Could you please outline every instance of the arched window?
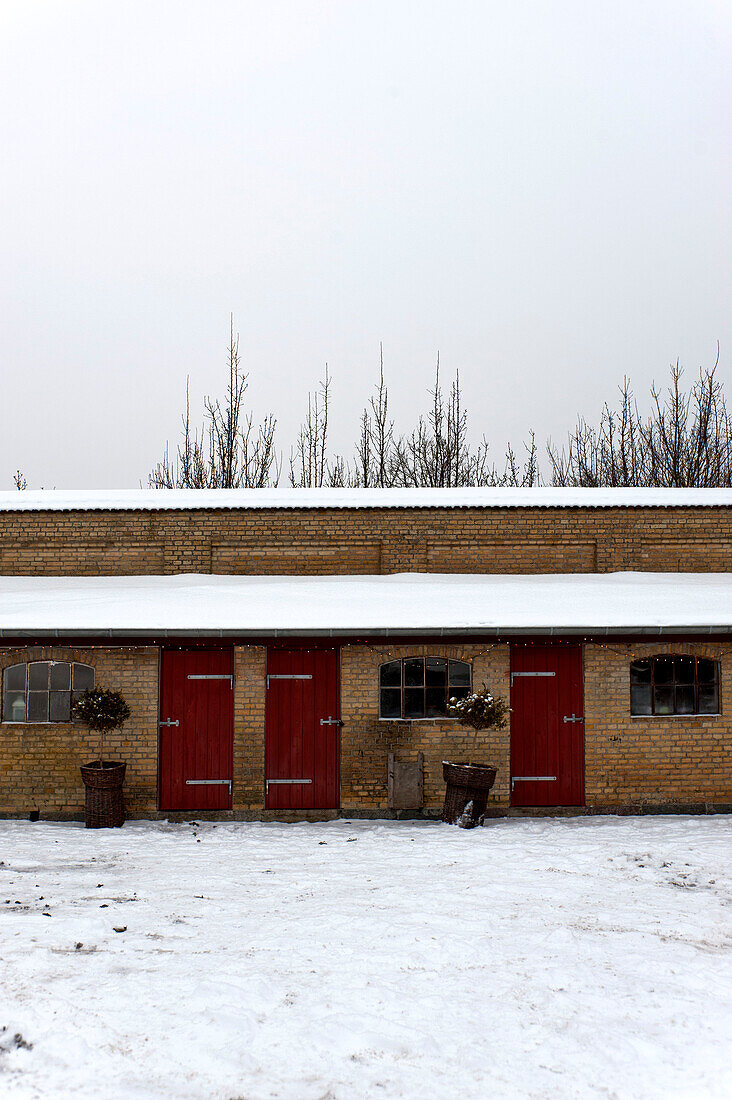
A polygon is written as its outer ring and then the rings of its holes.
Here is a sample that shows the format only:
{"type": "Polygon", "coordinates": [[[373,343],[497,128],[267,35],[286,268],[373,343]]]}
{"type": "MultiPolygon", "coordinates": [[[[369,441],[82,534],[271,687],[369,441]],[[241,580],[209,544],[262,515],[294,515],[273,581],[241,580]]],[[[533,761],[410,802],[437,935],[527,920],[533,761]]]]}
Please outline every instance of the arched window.
{"type": "Polygon", "coordinates": [[[471,689],[471,665],[466,662],[438,657],[411,657],[388,662],[380,666],[380,717],[395,719],[435,718],[445,716],[448,698],[463,698],[471,689]]]}
{"type": "Polygon", "coordinates": [[[78,662],[54,661],[36,661],[9,666],[3,670],[3,722],[34,723],[69,722],[72,702],[85,690],[94,687],[95,677],[94,667],[78,662]]]}
{"type": "Polygon", "coordinates": [[[684,655],[663,654],[631,662],[630,670],[631,715],[644,716],[658,716],[720,714],[720,704],[719,664],[715,660],[684,655]]]}

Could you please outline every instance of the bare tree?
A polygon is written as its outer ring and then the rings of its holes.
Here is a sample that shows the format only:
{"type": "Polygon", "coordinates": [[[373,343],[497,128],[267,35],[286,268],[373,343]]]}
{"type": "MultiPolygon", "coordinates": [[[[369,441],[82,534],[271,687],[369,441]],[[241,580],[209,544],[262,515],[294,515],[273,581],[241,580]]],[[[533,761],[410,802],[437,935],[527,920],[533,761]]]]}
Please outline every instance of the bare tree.
{"type": "Polygon", "coordinates": [[[22,491],[27,489],[27,481],[20,469],[17,469],[13,477],[13,482],[17,490],[22,491]]]}
{"type": "Polygon", "coordinates": [[[628,378],[624,378],[617,409],[604,405],[597,429],[580,417],[560,451],[548,443],[553,485],[599,486],[708,487],[732,485],[732,428],[722,386],[716,377],[719,358],[719,348],[714,367],[700,370],[698,377],[687,390],[683,384],[683,371],[678,362],[672,366],[669,384],[665,396],[654,384],[651,389],[651,409],[646,417],[640,412],[628,378]]]}
{"type": "Polygon", "coordinates": [[[440,365],[438,354],[434,386],[430,393],[432,404],[427,416],[420,416],[416,428],[407,436],[400,437],[393,442],[391,468],[391,483],[395,485],[441,487],[493,485],[497,480],[497,474],[488,457],[488,444],[484,437],[474,448],[469,442],[467,413],[463,406],[459,375],[457,371],[446,398],[440,383],[440,365]]]}
{"type": "Polygon", "coordinates": [[[252,412],[245,412],[244,399],[248,386],[248,377],[242,368],[239,350],[239,335],[235,336],[232,315],[228,353],[229,380],[223,403],[206,396],[204,400],[204,423],[200,431],[191,428],[189,386],[186,382],[186,409],[182,419],[183,437],[172,460],[167,444],[163,458],[149,474],[149,485],[155,488],[263,488],[279,484],[281,463],[275,448],[276,419],[270,413],[255,429],[252,412]]]}
{"type": "Polygon", "coordinates": [[[292,486],[297,488],[334,487],[352,484],[347,464],[344,459],[338,455],[328,458],[328,438],[331,392],[331,379],[327,362],[324,377],[316,390],[309,393],[306,418],[300,428],[295,447],[291,450],[289,479],[292,486]]]}
{"type": "Polygon", "coordinates": [[[384,379],[383,347],[380,343],[380,374],[376,395],[371,398],[361,417],[359,438],[356,449],[355,470],[352,483],[362,487],[390,487],[393,483],[394,449],[394,422],[388,418],[388,392],[384,379]]]}

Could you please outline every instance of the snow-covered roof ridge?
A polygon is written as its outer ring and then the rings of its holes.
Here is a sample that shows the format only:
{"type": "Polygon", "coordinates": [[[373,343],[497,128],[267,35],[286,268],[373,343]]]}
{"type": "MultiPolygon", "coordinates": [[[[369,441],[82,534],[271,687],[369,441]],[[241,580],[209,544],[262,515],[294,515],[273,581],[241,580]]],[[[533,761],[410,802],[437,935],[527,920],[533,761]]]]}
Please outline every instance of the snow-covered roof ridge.
{"type": "Polygon", "coordinates": [[[0,511],[117,511],[276,509],[477,508],[623,508],[648,507],[732,507],[732,489],[682,488],[519,488],[411,488],[377,489],[340,488],[212,489],[32,490],[0,492],[0,511]]]}
{"type": "Polygon", "coordinates": [[[253,636],[423,633],[427,634],[568,633],[591,632],[732,632],[732,574],[630,573],[603,574],[500,575],[411,573],[388,575],[298,577],[284,576],[230,576],[203,574],[109,577],[0,577],[0,636],[82,633],[99,634],[200,634],[253,636]]]}

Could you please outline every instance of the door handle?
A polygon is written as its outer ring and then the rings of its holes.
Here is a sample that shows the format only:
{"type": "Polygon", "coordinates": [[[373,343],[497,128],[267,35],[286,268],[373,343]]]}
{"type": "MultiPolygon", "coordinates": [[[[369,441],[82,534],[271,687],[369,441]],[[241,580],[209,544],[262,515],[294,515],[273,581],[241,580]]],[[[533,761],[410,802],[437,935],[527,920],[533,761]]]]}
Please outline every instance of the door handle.
{"type": "Polygon", "coordinates": [[[343,721],[337,718],[333,718],[329,716],[328,718],[320,718],[320,726],[326,725],[330,725],[343,726],[343,721]]]}
{"type": "Polygon", "coordinates": [[[575,716],[573,712],[572,715],[563,717],[563,723],[570,723],[583,722],[584,720],[583,716],[575,716]]]}
{"type": "Polygon", "coordinates": [[[172,726],[179,727],[179,720],[172,720],[168,719],[159,721],[159,727],[168,727],[172,726]]]}

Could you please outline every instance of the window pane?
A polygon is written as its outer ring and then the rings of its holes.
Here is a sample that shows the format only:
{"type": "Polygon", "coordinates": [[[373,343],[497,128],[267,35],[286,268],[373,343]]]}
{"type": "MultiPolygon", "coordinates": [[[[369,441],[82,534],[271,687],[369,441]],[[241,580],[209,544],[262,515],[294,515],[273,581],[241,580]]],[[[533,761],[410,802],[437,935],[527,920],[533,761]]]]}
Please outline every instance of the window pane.
{"type": "Polygon", "coordinates": [[[8,667],[4,671],[4,686],[6,690],[20,690],[25,691],[26,683],[26,664],[19,664],[8,667]]]}
{"type": "Polygon", "coordinates": [[[444,715],[446,711],[446,691],[444,687],[442,688],[427,688],[426,693],[426,716],[431,717],[444,715]]]}
{"type": "Polygon", "coordinates": [[[49,711],[50,721],[56,721],[63,722],[70,721],[70,704],[71,696],[69,691],[52,691],[50,694],[50,706],[49,711]]]}
{"type": "Polygon", "coordinates": [[[28,684],[29,690],[48,690],[49,682],[48,683],[49,673],[49,662],[34,662],[29,664],[28,679],[28,684]]]}
{"type": "Polygon", "coordinates": [[[406,689],[404,692],[404,718],[419,718],[424,717],[424,691],[421,689],[406,689]]]}
{"type": "Polygon", "coordinates": [[[383,718],[401,718],[401,691],[398,689],[382,689],[380,693],[380,716],[383,718]]]}
{"type": "Polygon", "coordinates": [[[695,708],[694,687],[690,685],[676,686],[675,707],[675,714],[691,714],[695,713],[695,708]]]}
{"type": "MultiPolygon", "coordinates": [[[[390,686],[401,687],[401,661],[393,661],[381,665],[380,670],[380,686],[385,687],[390,686]]],[[[81,666],[74,666],[76,668],[81,666]]]]}
{"type": "Polygon", "coordinates": [[[81,691],[89,689],[93,689],[95,671],[93,667],[84,664],[74,663],[73,668],[73,687],[75,691],[81,691]]]}
{"type": "Polygon", "coordinates": [[[417,658],[415,659],[408,659],[404,661],[404,682],[406,686],[419,686],[424,684],[424,658],[417,658]]]}
{"type": "Polygon", "coordinates": [[[447,668],[447,660],[440,658],[425,658],[425,681],[428,686],[442,686],[446,684],[447,668]]]}
{"type": "Polygon", "coordinates": [[[50,664],[50,688],[53,690],[61,690],[70,691],[71,685],[71,665],[66,662],[55,662],[50,664]]]}
{"type": "Polygon", "coordinates": [[[456,701],[463,698],[468,694],[470,689],[467,687],[450,687],[448,693],[449,699],[456,701]]]}
{"type": "Polygon", "coordinates": [[[48,706],[49,696],[47,691],[28,691],[28,704],[27,719],[30,723],[34,721],[45,722],[48,720],[48,706]]]}
{"type": "Polygon", "coordinates": [[[673,658],[667,657],[658,657],[654,659],[654,679],[656,684],[664,684],[672,682],[673,678],[673,658]]]}
{"type": "Polygon", "coordinates": [[[664,715],[673,714],[674,695],[674,691],[673,687],[656,687],[654,694],[654,711],[656,715],[664,715]]]}
{"type": "Polygon", "coordinates": [[[636,715],[649,715],[652,713],[651,704],[651,689],[650,685],[639,685],[631,684],[631,714],[636,715]]]}
{"type": "Polygon", "coordinates": [[[26,709],[25,698],[25,691],[5,691],[4,698],[3,720],[6,722],[21,722],[25,721],[25,713],[26,709]]]}
{"type": "Polygon", "coordinates": [[[699,659],[697,663],[697,674],[699,683],[710,684],[716,682],[717,665],[716,661],[708,659],[699,659]]]}
{"type": "Polygon", "coordinates": [[[701,685],[699,688],[699,714],[719,714],[718,687],[715,685],[701,685]]]}
{"type": "Polygon", "coordinates": [[[631,663],[630,672],[630,678],[631,684],[650,684],[651,680],[651,661],[646,659],[631,663]]]}
{"type": "Polygon", "coordinates": [[[471,673],[470,665],[466,662],[450,660],[449,665],[449,681],[451,685],[469,687],[471,682],[470,671],[471,673]]]}
{"type": "Polygon", "coordinates": [[[694,684],[695,661],[693,657],[681,656],[674,659],[674,677],[676,682],[682,684],[694,684]]]}

